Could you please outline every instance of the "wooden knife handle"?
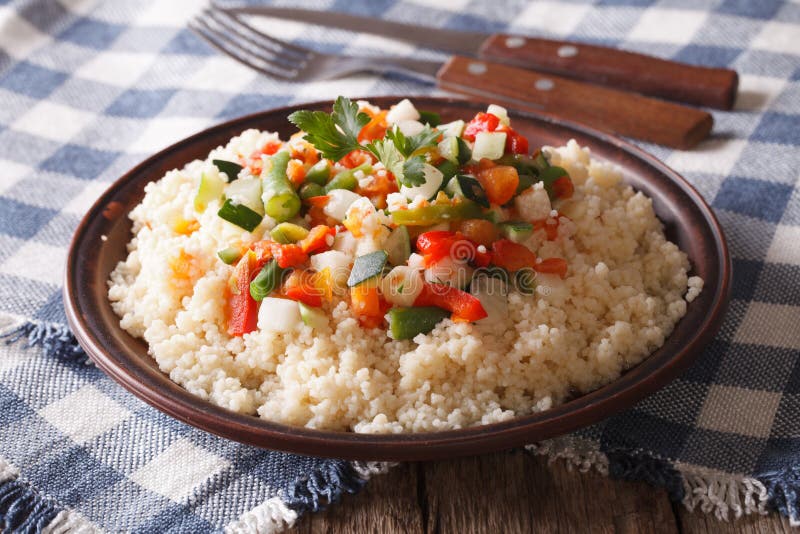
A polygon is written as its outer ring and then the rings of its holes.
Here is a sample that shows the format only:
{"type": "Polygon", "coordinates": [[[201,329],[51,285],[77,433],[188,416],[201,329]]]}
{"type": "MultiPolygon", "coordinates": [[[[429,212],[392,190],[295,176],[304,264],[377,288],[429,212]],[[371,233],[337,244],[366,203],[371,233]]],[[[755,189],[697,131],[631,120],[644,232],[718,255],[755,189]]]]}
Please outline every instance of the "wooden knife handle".
{"type": "Polygon", "coordinates": [[[444,64],[437,74],[437,81],[441,88],[521,110],[541,111],[618,134],[677,148],[690,148],[708,136],[713,124],[713,117],[705,111],[639,95],[502,64],[458,56],[454,56],[444,64]]]}
{"type": "Polygon", "coordinates": [[[728,110],[733,107],[738,85],[738,75],[735,70],[697,66],[607,47],[564,41],[542,39],[495,33],[482,44],[479,54],[482,58],[511,64],[635,92],[690,104],[728,110]]]}

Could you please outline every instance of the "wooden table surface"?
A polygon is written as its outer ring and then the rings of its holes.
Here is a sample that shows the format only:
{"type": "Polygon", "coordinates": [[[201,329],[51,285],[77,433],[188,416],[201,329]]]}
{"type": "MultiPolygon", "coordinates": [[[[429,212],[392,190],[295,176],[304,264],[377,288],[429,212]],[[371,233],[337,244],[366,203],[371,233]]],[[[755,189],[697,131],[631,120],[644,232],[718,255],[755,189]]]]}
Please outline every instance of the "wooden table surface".
{"type": "Polygon", "coordinates": [[[567,532],[682,533],[704,532],[725,533],[776,533],[793,531],[787,519],[777,514],[765,516],[752,515],[730,522],[723,522],[699,511],[689,512],[679,503],[672,503],[665,492],[645,484],[612,480],[594,472],[583,474],[570,470],[560,461],[548,467],[546,459],[519,451],[435,462],[399,465],[384,475],[376,475],[358,495],[348,495],[327,511],[309,515],[299,520],[293,532],[358,533],[454,533],[567,532]]]}

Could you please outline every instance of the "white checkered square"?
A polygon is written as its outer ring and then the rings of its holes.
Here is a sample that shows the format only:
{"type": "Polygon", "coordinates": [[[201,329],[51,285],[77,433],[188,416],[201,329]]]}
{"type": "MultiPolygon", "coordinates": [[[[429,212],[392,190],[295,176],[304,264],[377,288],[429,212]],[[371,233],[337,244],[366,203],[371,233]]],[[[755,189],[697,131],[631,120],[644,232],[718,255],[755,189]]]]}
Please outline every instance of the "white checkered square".
{"type": "Polygon", "coordinates": [[[78,77],[111,85],[126,87],[134,83],[151,65],[155,61],[156,56],[144,53],[118,52],[102,52],[81,66],[74,74],[78,77]]]}
{"type": "Polygon", "coordinates": [[[68,204],[63,208],[62,212],[78,215],[84,215],[101,194],[109,187],[108,183],[100,181],[92,181],[87,183],[81,192],[70,200],[68,204]]]}
{"type": "Polygon", "coordinates": [[[9,160],[0,158],[0,168],[2,171],[0,174],[0,194],[1,194],[8,190],[21,179],[32,172],[33,172],[33,169],[23,164],[9,160]]]}
{"type": "Polygon", "coordinates": [[[682,44],[689,43],[696,32],[704,23],[708,15],[703,11],[698,11],[658,8],[651,8],[644,12],[629,34],[628,39],[634,41],[657,42],[661,43],[682,44]]]}
{"type": "Polygon", "coordinates": [[[763,25],[761,31],[753,40],[751,44],[752,48],[774,52],[788,54],[800,55],[800,25],[783,22],[773,21],[769,21],[763,25]]]}
{"type": "Polygon", "coordinates": [[[223,89],[227,92],[236,93],[254,80],[258,76],[255,71],[225,57],[211,57],[204,62],[187,81],[186,85],[189,89],[216,91],[223,89]],[[220,80],[225,80],[224,87],[221,87],[220,80]]]}
{"type": "Polygon", "coordinates": [[[515,24],[523,26],[562,35],[570,33],[575,29],[589,10],[591,6],[568,3],[546,1],[531,3],[516,17],[515,24]]]}
{"type": "Polygon", "coordinates": [[[779,96],[786,85],[786,80],[778,78],[743,74],[740,77],[740,82],[735,107],[736,110],[743,111],[762,111],[768,108],[773,101],[779,96]]]}
{"type": "Polygon", "coordinates": [[[16,14],[11,6],[2,6],[0,9],[0,49],[9,55],[16,58],[23,58],[27,56],[34,50],[49,42],[52,38],[47,35],[42,33],[23,18],[16,14]]]}
{"type": "Polygon", "coordinates": [[[147,7],[132,23],[141,26],[163,26],[180,28],[185,26],[187,22],[198,12],[209,4],[204,0],[183,0],[176,2],[154,2],[147,7]]]}
{"type": "Polygon", "coordinates": [[[760,302],[751,302],[734,337],[734,341],[741,343],[747,343],[766,346],[779,347],[800,351],[800,307],[760,302]]]}
{"type": "Polygon", "coordinates": [[[133,415],[125,408],[92,385],[87,385],[63,398],[48,405],[39,410],[39,415],[79,444],[85,443],[113,428],[133,415]]]}
{"type": "Polygon", "coordinates": [[[724,175],[728,175],[733,168],[747,143],[743,140],[713,138],[703,142],[696,147],[689,151],[675,151],[667,158],[667,164],[680,172],[694,171],[724,175]]]}
{"type": "Polygon", "coordinates": [[[185,439],[180,439],[172,444],[149,462],[133,473],[130,478],[142,486],[175,502],[180,503],[190,496],[205,482],[230,465],[228,461],[213,454],[193,444],[185,439]]]}
{"type": "Polygon", "coordinates": [[[26,278],[58,286],[62,281],[62,267],[66,258],[66,250],[60,247],[56,247],[33,241],[26,241],[16,252],[0,265],[0,273],[19,275],[22,272],[26,278]]]}
{"type": "Polygon", "coordinates": [[[204,118],[175,117],[169,118],[157,117],[151,120],[147,121],[147,125],[136,141],[125,149],[131,153],[151,153],[164,148],[188,136],[198,132],[205,128],[210,122],[204,118]]]}
{"type": "Polygon", "coordinates": [[[42,100],[12,124],[12,129],[57,141],[69,141],[96,117],[94,114],[66,106],[42,100]]]}
{"type": "Polygon", "coordinates": [[[785,263],[800,266],[800,227],[784,225],[778,225],[770,247],[767,253],[767,261],[774,263],[785,263]]]}
{"type": "Polygon", "coordinates": [[[773,420],[779,405],[782,393],[741,388],[728,386],[712,385],[709,390],[697,421],[698,426],[706,429],[739,434],[761,438],[769,437],[773,420]]]}
{"type": "Polygon", "coordinates": [[[96,7],[97,1],[95,0],[58,0],[59,3],[70,12],[80,15],[85,15],[91,12],[92,8],[96,7]]]}

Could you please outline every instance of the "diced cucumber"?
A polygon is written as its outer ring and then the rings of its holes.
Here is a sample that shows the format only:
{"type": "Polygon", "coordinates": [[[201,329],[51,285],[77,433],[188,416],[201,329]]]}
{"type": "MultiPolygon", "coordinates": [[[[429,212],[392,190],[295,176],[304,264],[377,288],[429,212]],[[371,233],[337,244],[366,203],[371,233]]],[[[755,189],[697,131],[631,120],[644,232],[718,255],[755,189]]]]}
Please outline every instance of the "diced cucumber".
{"type": "Polygon", "coordinates": [[[495,104],[490,104],[487,109],[487,113],[493,114],[500,119],[500,123],[504,125],[509,126],[510,122],[506,108],[495,104]]]}
{"type": "Polygon", "coordinates": [[[317,184],[321,186],[325,185],[330,177],[331,170],[331,166],[328,160],[322,158],[321,160],[308,169],[304,181],[307,183],[317,184]]]}
{"type": "Polygon", "coordinates": [[[315,330],[321,330],[328,322],[327,316],[321,309],[312,307],[298,301],[298,305],[301,318],[304,324],[311,327],[315,330]]]}
{"type": "Polygon", "coordinates": [[[309,232],[306,228],[289,222],[283,222],[273,228],[270,233],[272,238],[278,243],[285,244],[294,243],[301,240],[307,236],[309,232]]]}
{"type": "Polygon", "coordinates": [[[499,226],[500,230],[504,237],[517,243],[523,242],[531,236],[533,232],[533,225],[526,222],[511,221],[500,223],[499,226]]]}
{"type": "Polygon", "coordinates": [[[388,255],[388,260],[391,265],[405,265],[411,253],[410,236],[407,227],[403,225],[398,225],[391,233],[384,243],[384,248],[388,255]]]}
{"type": "Polygon", "coordinates": [[[498,159],[503,156],[506,142],[507,134],[504,132],[480,132],[476,134],[472,155],[475,160],[479,160],[485,158],[492,160],[498,159]]]}
{"type": "Polygon", "coordinates": [[[445,137],[437,146],[439,154],[447,160],[455,164],[459,164],[458,157],[458,138],[454,137],[445,137]]]}
{"type": "Polygon", "coordinates": [[[459,169],[457,164],[447,160],[444,160],[435,167],[443,174],[442,183],[439,188],[441,189],[445,186],[452,177],[456,175],[459,169]]]}
{"type": "Polygon", "coordinates": [[[401,186],[400,192],[410,200],[414,200],[418,196],[422,196],[427,199],[431,198],[437,193],[441,186],[443,181],[443,173],[431,165],[426,163],[423,168],[425,182],[418,186],[411,187],[401,186]]]}
{"type": "Polygon", "coordinates": [[[211,161],[218,169],[220,172],[224,172],[228,178],[228,182],[234,182],[238,177],[239,173],[243,170],[242,166],[236,163],[224,160],[215,159],[211,161]]]}
{"type": "Polygon", "coordinates": [[[260,180],[256,178],[242,178],[230,183],[225,190],[225,194],[228,199],[236,203],[246,206],[260,215],[264,214],[263,202],[261,201],[262,189],[260,180]]]}
{"type": "Polygon", "coordinates": [[[432,127],[437,127],[441,122],[441,117],[439,113],[428,111],[419,111],[419,121],[432,127]]]}
{"type": "Polygon", "coordinates": [[[280,280],[283,270],[278,264],[276,260],[272,259],[264,265],[264,266],[254,279],[250,283],[249,289],[251,297],[257,301],[261,301],[268,295],[280,284],[280,280]]]}
{"type": "Polygon", "coordinates": [[[205,211],[209,203],[213,201],[221,198],[225,187],[225,183],[219,175],[214,175],[207,173],[202,173],[198,189],[194,199],[194,209],[201,214],[205,211]]]}
{"type": "Polygon", "coordinates": [[[485,318],[479,320],[477,324],[492,326],[505,323],[508,319],[509,313],[509,305],[507,295],[507,287],[506,282],[499,278],[491,276],[487,276],[481,273],[473,278],[470,287],[470,293],[474,295],[480,302],[487,315],[485,318]]]}
{"type": "Polygon", "coordinates": [[[460,165],[464,165],[472,159],[472,150],[464,139],[460,137],[457,138],[458,148],[458,162],[460,165]]]}
{"type": "Polygon", "coordinates": [[[426,334],[433,330],[438,323],[451,315],[449,311],[436,307],[396,307],[389,310],[385,317],[389,325],[389,334],[391,338],[397,340],[408,339],[412,339],[419,334],[426,334]]]}
{"type": "Polygon", "coordinates": [[[246,205],[237,203],[231,199],[227,199],[218,212],[219,217],[251,233],[261,222],[264,217],[251,209],[246,205]]]}
{"type": "Polygon", "coordinates": [[[355,259],[354,264],[347,282],[348,287],[352,287],[362,283],[381,274],[386,263],[389,254],[384,250],[379,250],[360,256],[355,259]]]}
{"type": "Polygon", "coordinates": [[[230,265],[236,262],[241,258],[242,254],[241,248],[237,247],[227,247],[229,248],[222,249],[217,252],[218,257],[226,264],[230,265]]]}
{"type": "Polygon", "coordinates": [[[306,199],[317,196],[324,196],[326,193],[324,186],[311,182],[302,185],[298,192],[301,199],[306,199]]]}
{"type": "Polygon", "coordinates": [[[281,333],[285,333],[293,331],[299,328],[302,323],[298,302],[283,298],[267,297],[262,300],[258,314],[258,321],[257,325],[260,330],[281,333]]]}
{"type": "Polygon", "coordinates": [[[449,180],[445,188],[445,192],[452,197],[457,196],[461,196],[487,208],[490,206],[485,192],[476,178],[464,175],[456,175],[449,180]]]}
{"type": "Polygon", "coordinates": [[[440,124],[437,128],[438,131],[442,133],[443,137],[460,137],[462,134],[465,127],[465,122],[462,120],[458,120],[445,124],[440,124]]]}

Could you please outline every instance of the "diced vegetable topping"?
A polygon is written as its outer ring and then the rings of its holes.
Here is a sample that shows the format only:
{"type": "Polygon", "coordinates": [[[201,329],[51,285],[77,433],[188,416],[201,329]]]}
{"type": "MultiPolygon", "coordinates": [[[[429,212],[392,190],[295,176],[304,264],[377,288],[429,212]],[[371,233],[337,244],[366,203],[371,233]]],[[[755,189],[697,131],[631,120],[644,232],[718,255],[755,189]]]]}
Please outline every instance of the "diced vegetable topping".
{"type": "Polygon", "coordinates": [[[248,231],[253,231],[261,222],[264,217],[243,204],[238,204],[228,198],[218,212],[219,217],[248,231]]]}
{"type": "Polygon", "coordinates": [[[237,163],[219,159],[215,159],[211,161],[218,169],[221,172],[223,172],[227,175],[229,183],[237,179],[239,174],[243,169],[243,167],[237,163]]]}
{"type": "Polygon", "coordinates": [[[356,258],[349,276],[347,284],[351,287],[358,285],[381,274],[386,263],[388,256],[387,252],[383,250],[379,250],[368,254],[360,256],[356,258]]]}
{"type": "Polygon", "coordinates": [[[427,334],[440,322],[449,316],[450,312],[441,308],[429,306],[418,306],[416,307],[398,307],[390,309],[386,316],[389,326],[390,337],[397,340],[412,339],[419,334],[427,334]]]}
{"type": "MultiPolygon", "coordinates": [[[[250,154],[236,155],[236,161],[213,160],[215,167],[202,174],[194,200],[195,212],[202,213],[213,201],[222,201],[218,216],[251,233],[229,237],[233,246],[217,251],[221,262],[233,266],[228,290],[228,333],[240,336],[257,328],[288,334],[305,324],[316,330],[327,328],[329,307],[349,298],[351,313],[364,328],[385,327],[393,339],[410,339],[429,332],[444,318],[490,326],[507,319],[509,290],[536,298],[536,274],[566,277],[570,268],[562,258],[536,258],[542,241],[559,239],[559,226],[569,221],[558,213],[560,202],[574,196],[574,185],[565,169],[551,165],[541,149],[529,154],[528,140],[513,128],[506,108],[494,105],[470,119],[442,124],[436,112],[418,111],[408,99],[385,111],[339,97],[331,113],[298,110],[288,119],[303,130],[286,143],[272,138],[250,154]]],[[[194,217],[179,234],[191,235],[207,217],[194,217]]]]}

